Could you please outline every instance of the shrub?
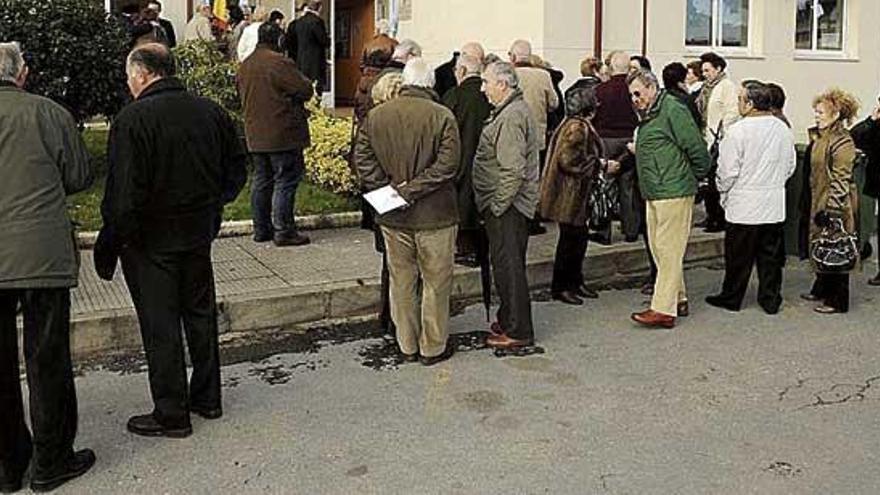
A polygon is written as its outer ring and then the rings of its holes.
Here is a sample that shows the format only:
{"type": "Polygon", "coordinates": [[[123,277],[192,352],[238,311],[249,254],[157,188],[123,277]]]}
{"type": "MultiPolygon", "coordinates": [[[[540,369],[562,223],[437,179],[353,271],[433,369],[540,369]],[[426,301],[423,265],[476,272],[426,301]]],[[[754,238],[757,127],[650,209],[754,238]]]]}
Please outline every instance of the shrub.
{"type": "Polygon", "coordinates": [[[220,105],[241,122],[242,118],[242,108],[236,85],[237,65],[229,60],[211,43],[207,41],[202,40],[187,42],[175,48],[174,53],[177,59],[178,71],[177,76],[186,86],[193,93],[212,100],[220,105]]]}
{"type": "MultiPolygon", "coordinates": [[[[312,146],[305,151],[308,180],[314,184],[337,194],[354,194],[357,189],[357,182],[348,165],[347,156],[350,147],[351,119],[331,116],[320,105],[320,101],[316,98],[306,105],[311,114],[309,121],[312,140],[312,146]]],[[[217,102],[233,115],[240,124],[242,120],[242,107],[236,85],[237,64],[226,59],[218,49],[208,42],[200,41],[187,43],[175,49],[178,65],[178,76],[190,91],[217,102]]]]}
{"type": "Polygon", "coordinates": [[[103,0],[0,0],[0,41],[20,41],[30,69],[27,90],[52,99],[66,107],[79,123],[97,115],[113,116],[124,104],[128,98],[124,68],[128,38],[122,26],[105,12],[103,0]]]}

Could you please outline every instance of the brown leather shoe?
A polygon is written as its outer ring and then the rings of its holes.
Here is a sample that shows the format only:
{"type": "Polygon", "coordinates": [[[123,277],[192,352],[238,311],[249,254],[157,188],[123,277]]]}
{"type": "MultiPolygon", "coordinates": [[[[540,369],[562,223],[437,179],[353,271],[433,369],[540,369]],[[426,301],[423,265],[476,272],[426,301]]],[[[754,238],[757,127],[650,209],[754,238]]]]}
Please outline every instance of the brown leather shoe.
{"type": "Polygon", "coordinates": [[[644,326],[654,328],[663,328],[670,329],[674,328],[676,318],[671,316],[660,313],[650,309],[639,313],[633,313],[631,317],[632,320],[644,326]]]}
{"type": "Polygon", "coordinates": [[[532,341],[514,339],[506,335],[493,335],[488,337],[486,343],[491,347],[503,349],[510,349],[528,346],[532,344],[532,341]]]}

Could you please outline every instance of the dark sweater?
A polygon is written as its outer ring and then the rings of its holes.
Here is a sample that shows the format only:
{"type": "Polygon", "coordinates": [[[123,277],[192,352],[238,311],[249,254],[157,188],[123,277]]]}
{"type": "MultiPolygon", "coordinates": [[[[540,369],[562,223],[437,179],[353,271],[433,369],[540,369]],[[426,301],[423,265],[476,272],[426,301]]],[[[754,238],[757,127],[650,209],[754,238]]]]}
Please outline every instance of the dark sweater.
{"type": "Polygon", "coordinates": [[[626,75],[617,75],[596,87],[596,96],[599,106],[593,121],[598,134],[603,138],[631,138],[639,123],[638,118],[632,106],[630,95],[626,82],[626,75]]]}

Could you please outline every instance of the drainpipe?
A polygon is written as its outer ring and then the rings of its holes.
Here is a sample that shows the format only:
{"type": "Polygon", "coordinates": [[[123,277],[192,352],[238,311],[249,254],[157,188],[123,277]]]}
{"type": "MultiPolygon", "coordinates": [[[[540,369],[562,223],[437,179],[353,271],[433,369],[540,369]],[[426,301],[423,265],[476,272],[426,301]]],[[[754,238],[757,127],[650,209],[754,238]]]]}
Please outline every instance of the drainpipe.
{"type": "Polygon", "coordinates": [[[594,14],[594,55],[599,60],[603,59],[602,51],[603,53],[603,12],[604,0],[594,0],[595,9],[594,14]]]}
{"type": "Polygon", "coordinates": [[[648,20],[648,4],[649,0],[643,0],[642,13],[642,41],[641,52],[642,56],[647,56],[648,20]]]}

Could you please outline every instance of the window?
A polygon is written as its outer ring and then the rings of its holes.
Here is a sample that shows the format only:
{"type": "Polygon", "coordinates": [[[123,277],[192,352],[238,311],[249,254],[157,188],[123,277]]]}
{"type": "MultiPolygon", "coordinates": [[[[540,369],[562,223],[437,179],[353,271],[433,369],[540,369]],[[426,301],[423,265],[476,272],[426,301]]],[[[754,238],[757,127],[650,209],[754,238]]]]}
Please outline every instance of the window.
{"type": "Polygon", "coordinates": [[[795,39],[796,49],[801,50],[826,51],[842,51],[844,47],[845,0],[797,0],[796,29],[795,39]]]}
{"type": "Polygon", "coordinates": [[[720,48],[747,48],[749,43],[749,22],[750,0],[687,0],[686,39],[685,46],[720,48]]]}

